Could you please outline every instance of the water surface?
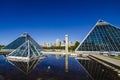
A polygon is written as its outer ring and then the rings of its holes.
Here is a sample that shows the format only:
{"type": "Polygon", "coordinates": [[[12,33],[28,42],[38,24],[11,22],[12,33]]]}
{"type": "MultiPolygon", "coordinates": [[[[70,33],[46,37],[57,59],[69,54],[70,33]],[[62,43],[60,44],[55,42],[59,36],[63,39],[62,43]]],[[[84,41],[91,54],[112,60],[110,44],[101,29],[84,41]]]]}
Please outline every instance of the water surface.
{"type": "Polygon", "coordinates": [[[92,80],[84,68],[80,65],[78,61],[72,57],[69,57],[68,60],[68,72],[65,71],[65,57],[63,56],[56,56],[50,55],[45,58],[42,60],[35,60],[27,63],[27,62],[8,61],[3,55],[0,55],[0,80],[92,80]]]}

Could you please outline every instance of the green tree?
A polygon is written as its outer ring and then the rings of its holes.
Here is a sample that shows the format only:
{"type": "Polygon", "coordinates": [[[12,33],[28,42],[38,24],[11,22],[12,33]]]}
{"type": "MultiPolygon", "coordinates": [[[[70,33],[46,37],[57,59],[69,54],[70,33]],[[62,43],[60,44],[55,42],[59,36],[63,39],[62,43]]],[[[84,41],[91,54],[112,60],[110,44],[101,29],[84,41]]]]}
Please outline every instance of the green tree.
{"type": "Polygon", "coordinates": [[[69,49],[69,51],[75,51],[75,49],[79,46],[80,42],[78,41],[76,41],[74,46],[70,46],[69,49]]]}
{"type": "Polygon", "coordinates": [[[75,44],[75,49],[79,46],[80,42],[78,41],[76,41],[75,44]]]}
{"type": "Polygon", "coordinates": [[[0,45],[0,51],[4,46],[5,45],[0,45]]]}

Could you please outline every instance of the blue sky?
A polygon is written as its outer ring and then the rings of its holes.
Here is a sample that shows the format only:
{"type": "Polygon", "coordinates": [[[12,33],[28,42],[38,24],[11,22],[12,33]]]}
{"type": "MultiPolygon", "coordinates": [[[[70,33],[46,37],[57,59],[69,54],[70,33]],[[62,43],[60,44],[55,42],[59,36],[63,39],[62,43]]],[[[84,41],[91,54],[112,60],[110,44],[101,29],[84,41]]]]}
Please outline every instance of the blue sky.
{"type": "Polygon", "coordinates": [[[15,39],[21,34],[25,32],[28,32],[37,42],[41,44],[44,42],[55,42],[56,38],[59,38],[60,40],[64,40],[64,35],[67,34],[69,35],[70,39],[70,41],[75,41],[77,40],[82,41],[82,40],[86,35],[89,31],[95,24],[98,20],[98,19],[102,19],[114,25],[119,27],[120,25],[120,0],[0,0],[0,44],[4,44],[5,45],[9,43],[13,40],[15,39]]]}

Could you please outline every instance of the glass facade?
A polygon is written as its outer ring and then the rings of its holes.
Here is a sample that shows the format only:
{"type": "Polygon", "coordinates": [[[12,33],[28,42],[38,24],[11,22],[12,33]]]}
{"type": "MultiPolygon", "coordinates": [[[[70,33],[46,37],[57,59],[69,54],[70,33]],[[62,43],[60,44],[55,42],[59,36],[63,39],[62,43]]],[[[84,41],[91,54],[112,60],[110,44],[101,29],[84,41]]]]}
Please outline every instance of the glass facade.
{"type": "Polygon", "coordinates": [[[27,41],[18,48],[9,54],[8,56],[12,56],[21,57],[26,57],[33,58],[37,56],[39,56],[43,53],[40,53],[40,52],[37,48],[35,44],[34,44],[30,41],[29,40],[27,41]]]}
{"type": "Polygon", "coordinates": [[[9,54],[7,55],[9,56],[22,57],[34,58],[35,57],[42,55],[42,53],[40,53],[41,49],[40,45],[38,43],[37,45],[37,41],[36,43],[27,33],[25,33],[22,35],[14,41],[6,46],[6,47],[3,48],[6,49],[15,49],[9,54]]]}
{"type": "Polygon", "coordinates": [[[18,38],[3,48],[4,49],[16,49],[17,48],[25,42],[25,37],[22,37],[22,36],[18,38]]]}
{"type": "Polygon", "coordinates": [[[87,36],[84,40],[79,46],[77,49],[77,51],[112,51],[119,52],[120,50],[120,28],[115,27],[112,25],[103,21],[98,21],[97,23],[92,30],[87,36]]]}
{"type": "Polygon", "coordinates": [[[29,33],[25,33],[23,34],[15,40],[3,48],[4,49],[16,49],[17,48],[24,43],[29,40],[30,41],[34,44],[35,44],[37,49],[41,49],[41,48],[38,43],[34,40],[32,39],[30,35],[27,34],[29,33]]]}

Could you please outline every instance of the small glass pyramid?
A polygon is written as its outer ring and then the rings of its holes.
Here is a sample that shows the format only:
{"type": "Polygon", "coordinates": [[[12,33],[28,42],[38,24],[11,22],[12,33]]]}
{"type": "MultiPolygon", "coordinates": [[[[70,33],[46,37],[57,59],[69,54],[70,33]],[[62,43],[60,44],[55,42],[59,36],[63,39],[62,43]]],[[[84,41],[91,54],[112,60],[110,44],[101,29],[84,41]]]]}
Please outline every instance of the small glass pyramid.
{"type": "Polygon", "coordinates": [[[5,50],[12,50],[16,49],[24,43],[29,40],[30,41],[39,49],[41,49],[40,45],[27,33],[24,33],[21,35],[16,39],[2,49],[5,50]]]}
{"type": "MultiPolygon", "coordinates": [[[[15,61],[17,60],[20,61],[25,61],[25,62],[38,57],[43,55],[42,54],[40,51],[41,51],[41,47],[27,34],[23,34],[22,37],[21,37],[12,42],[12,43],[5,47],[5,48],[8,47],[8,46],[13,44],[14,46],[16,44],[18,46],[17,43],[13,43],[17,41],[16,40],[19,41],[17,40],[21,41],[21,38],[23,39],[24,36],[26,38],[25,42],[15,49],[10,53],[7,55],[7,59],[15,61]]],[[[19,42],[18,43],[19,45],[19,42]]]]}

